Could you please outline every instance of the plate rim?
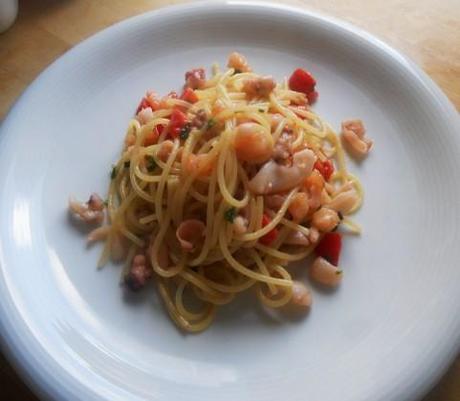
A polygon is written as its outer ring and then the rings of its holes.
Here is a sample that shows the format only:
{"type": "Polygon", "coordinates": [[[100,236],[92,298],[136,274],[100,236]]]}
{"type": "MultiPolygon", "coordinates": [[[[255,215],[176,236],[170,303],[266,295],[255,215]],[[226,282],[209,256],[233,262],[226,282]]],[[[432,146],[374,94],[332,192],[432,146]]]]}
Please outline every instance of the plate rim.
{"type": "MultiPolygon", "coordinates": [[[[378,49],[400,66],[414,78],[438,101],[450,123],[460,132],[460,117],[455,107],[435,82],[414,62],[410,58],[367,31],[341,19],[320,12],[289,5],[264,1],[222,0],[201,0],[201,1],[164,6],[123,19],[97,32],[78,43],[61,55],[40,72],[13,103],[0,125],[0,147],[2,147],[9,136],[5,128],[15,119],[15,115],[27,98],[44,79],[75,53],[89,44],[110,35],[118,29],[127,29],[143,19],[158,18],[183,11],[197,11],[211,8],[215,11],[224,11],[229,8],[250,8],[259,7],[294,14],[305,19],[312,18],[351,34],[378,49]]],[[[41,369],[39,361],[35,360],[38,353],[45,353],[36,342],[35,337],[20,340],[16,339],[17,325],[14,321],[22,322],[20,314],[8,317],[7,311],[18,312],[9,293],[1,294],[0,313],[0,344],[2,352],[13,368],[27,385],[40,399],[47,400],[72,401],[81,400],[80,396],[95,395],[89,393],[83,394],[87,389],[76,381],[72,375],[65,372],[64,381],[60,382],[49,374],[41,369]],[[21,341],[34,347],[35,354],[28,354],[21,346],[21,341]]],[[[427,370],[423,382],[416,388],[412,388],[410,394],[404,394],[409,399],[415,399],[426,393],[442,376],[460,352],[460,332],[448,346],[444,345],[438,352],[437,365],[436,369],[427,370]]],[[[3,241],[0,237],[0,270],[4,270],[5,260],[3,254],[3,241]]],[[[0,286],[6,286],[0,275],[0,286]]],[[[48,356],[51,362],[56,366],[56,361],[48,356]]]]}

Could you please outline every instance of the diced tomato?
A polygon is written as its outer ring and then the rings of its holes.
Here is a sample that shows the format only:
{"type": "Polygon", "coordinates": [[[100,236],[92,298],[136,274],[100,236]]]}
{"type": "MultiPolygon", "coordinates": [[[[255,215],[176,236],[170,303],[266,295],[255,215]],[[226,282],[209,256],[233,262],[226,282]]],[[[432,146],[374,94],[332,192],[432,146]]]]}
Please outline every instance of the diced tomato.
{"type": "Polygon", "coordinates": [[[169,133],[172,138],[177,138],[179,135],[181,130],[186,123],[187,122],[187,118],[185,114],[181,111],[179,109],[175,108],[172,112],[170,119],[169,129],[169,133]]]}
{"type": "Polygon", "coordinates": [[[317,99],[319,95],[317,91],[315,90],[313,90],[313,91],[307,94],[307,97],[309,104],[313,104],[317,99]]]}
{"type": "MultiPolygon", "coordinates": [[[[278,230],[277,228],[273,228],[273,229],[259,239],[260,242],[265,245],[270,245],[278,236],[278,230]]],[[[264,213],[262,219],[262,227],[264,227],[270,223],[271,221],[270,217],[264,213]]]]}
{"type": "Polygon", "coordinates": [[[341,250],[342,244],[342,238],[340,234],[335,232],[326,233],[315,249],[315,253],[319,256],[323,257],[332,264],[336,266],[338,265],[339,258],[341,250]]]}
{"type": "Polygon", "coordinates": [[[304,69],[298,68],[293,73],[289,79],[289,88],[294,91],[301,92],[307,95],[315,89],[316,81],[310,73],[304,69]]]}
{"type": "Polygon", "coordinates": [[[333,163],[329,160],[322,161],[318,159],[315,163],[314,165],[314,169],[318,170],[326,181],[329,181],[330,178],[334,172],[334,168],[333,163]]]}
{"type": "Polygon", "coordinates": [[[316,81],[312,75],[307,71],[298,67],[293,73],[289,79],[289,89],[306,94],[309,104],[314,103],[318,97],[318,93],[315,89],[316,81]]]}
{"type": "Polygon", "coordinates": [[[153,92],[147,92],[146,96],[143,97],[136,111],[136,115],[137,114],[142,110],[148,107],[149,107],[154,111],[158,110],[160,107],[160,103],[156,98],[155,100],[155,96],[153,92]]]}
{"type": "Polygon", "coordinates": [[[145,136],[143,144],[145,146],[150,146],[156,144],[159,135],[156,129],[153,129],[152,131],[145,136]]]}
{"type": "Polygon", "coordinates": [[[159,137],[163,131],[165,127],[161,125],[157,125],[150,133],[145,136],[143,145],[145,146],[149,146],[153,145],[157,143],[159,137]]]}
{"type": "Polygon", "coordinates": [[[199,100],[194,90],[188,87],[187,86],[181,96],[181,99],[186,101],[190,103],[195,103],[199,100]]]}

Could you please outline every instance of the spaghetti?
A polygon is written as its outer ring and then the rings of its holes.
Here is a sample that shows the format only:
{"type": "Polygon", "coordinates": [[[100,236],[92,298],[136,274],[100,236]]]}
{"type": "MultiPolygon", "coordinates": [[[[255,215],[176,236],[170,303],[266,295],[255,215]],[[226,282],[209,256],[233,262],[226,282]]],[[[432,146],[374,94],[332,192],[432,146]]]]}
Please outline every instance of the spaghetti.
{"type": "Polygon", "coordinates": [[[70,209],[88,221],[102,222],[101,214],[107,209],[107,224],[97,228],[90,234],[90,240],[106,240],[99,265],[104,265],[110,258],[126,261],[122,280],[133,289],[139,289],[153,276],[170,317],[180,328],[192,332],[202,331],[211,324],[218,307],[232,301],[236,295],[253,288],[266,307],[277,308],[290,303],[309,306],[312,296],[303,284],[293,280],[287,268],[289,262],[303,259],[315,250],[319,257],[311,268],[313,278],[326,285],[336,285],[343,272],[337,267],[341,236],[335,230],[339,224],[346,225],[351,232],[359,233],[359,227],[347,217],[361,206],[362,188],[358,180],[347,171],[341,143],[334,131],[309,107],[317,98],[314,78],[307,72],[298,68],[289,80],[277,84],[273,78],[261,76],[252,71],[243,56],[233,53],[224,72],[214,65],[212,77],[207,80],[203,69],[193,69],[186,74],[186,85],[181,97],[173,92],[161,99],[149,92],[142,100],[134,119],[129,123],[121,156],[113,167],[106,205],[95,195],[84,205],[71,201],[70,209]]]}

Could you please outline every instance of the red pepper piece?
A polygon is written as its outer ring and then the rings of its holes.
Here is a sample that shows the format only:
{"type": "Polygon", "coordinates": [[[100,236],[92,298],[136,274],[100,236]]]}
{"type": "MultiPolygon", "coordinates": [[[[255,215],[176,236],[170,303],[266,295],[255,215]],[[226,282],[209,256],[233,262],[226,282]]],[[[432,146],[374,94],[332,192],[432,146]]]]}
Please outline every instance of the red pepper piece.
{"type": "MultiPolygon", "coordinates": [[[[278,230],[277,228],[273,228],[273,229],[259,239],[260,242],[265,245],[269,245],[274,241],[275,241],[278,236],[278,230]]],[[[264,227],[270,223],[271,221],[270,217],[264,213],[262,219],[262,227],[264,227]]]]}
{"type": "Polygon", "coordinates": [[[315,253],[328,261],[332,264],[336,266],[338,265],[342,244],[342,238],[340,234],[335,232],[329,232],[331,233],[326,233],[315,249],[315,253]]]}
{"type": "Polygon", "coordinates": [[[313,90],[313,91],[307,94],[307,97],[309,104],[313,104],[317,99],[319,95],[317,91],[315,90],[313,90]]]}
{"type": "Polygon", "coordinates": [[[184,91],[181,96],[181,99],[186,101],[190,103],[195,103],[199,100],[194,90],[188,87],[184,90],[184,91]]]}
{"type": "Polygon", "coordinates": [[[318,159],[315,163],[314,165],[314,169],[318,170],[318,171],[323,177],[328,182],[330,178],[334,172],[334,168],[333,164],[330,160],[322,161],[318,159]]]}
{"type": "Polygon", "coordinates": [[[311,92],[313,92],[316,84],[316,81],[310,73],[304,69],[298,68],[293,73],[289,79],[289,88],[294,91],[301,92],[307,95],[311,92]]]}
{"type": "Polygon", "coordinates": [[[181,130],[186,123],[187,122],[187,118],[185,114],[181,111],[179,109],[175,108],[172,112],[170,119],[169,129],[169,133],[172,138],[177,138],[179,135],[181,130]]]}

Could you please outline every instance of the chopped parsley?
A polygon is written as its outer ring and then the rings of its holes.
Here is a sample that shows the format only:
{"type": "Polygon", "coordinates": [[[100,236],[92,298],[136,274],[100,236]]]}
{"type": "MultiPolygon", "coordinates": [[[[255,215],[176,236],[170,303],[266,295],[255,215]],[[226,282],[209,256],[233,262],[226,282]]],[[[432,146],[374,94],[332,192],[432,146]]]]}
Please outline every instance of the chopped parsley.
{"type": "Polygon", "coordinates": [[[157,166],[157,164],[154,157],[150,155],[146,155],[148,156],[145,156],[146,166],[148,172],[153,172],[157,166]]]}
{"type": "Polygon", "coordinates": [[[129,160],[124,162],[124,166],[125,168],[129,168],[130,166],[130,161],[129,160]]]}
{"type": "Polygon", "coordinates": [[[260,108],[257,110],[262,113],[265,111],[264,109],[260,108]]]}
{"type": "Polygon", "coordinates": [[[186,123],[180,130],[179,134],[180,138],[180,139],[185,140],[188,138],[190,131],[191,133],[191,128],[192,128],[190,123],[186,123]]]}
{"type": "Polygon", "coordinates": [[[234,71],[234,75],[237,74],[243,73],[242,72],[242,70],[236,68],[234,71]]]}
{"type": "Polygon", "coordinates": [[[107,199],[103,201],[104,206],[107,207],[108,207],[108,199],[107,199]]]}
{"type": "Polygon", "coordinates": [[[224,219],[229,222],[232,224],[236,216],[236,208],[232,207],[225,211],[224,215],[224,219]]]}
{"type": "Polygon", "coordinates": [[[216,120],[212,118],[210,118],[207,123],[206,126],[206,128],[207,130],[211,128],[216,125],[216,120]]]}
{"type": "Polygon", "coordinates": [[[343,272],[343,270],[338,270],[334,273],[337,275],[341,275],[343,272]]]}
{"type": "Polygon", "coordinates": [[[112,180],[116,178],[117,174],[117,170],[115,165],[113,165],[112,168],[110,176],[112,180]]]}

